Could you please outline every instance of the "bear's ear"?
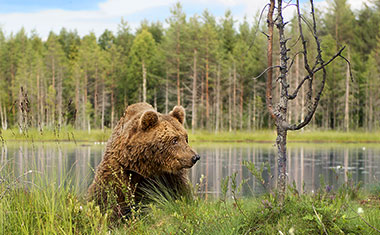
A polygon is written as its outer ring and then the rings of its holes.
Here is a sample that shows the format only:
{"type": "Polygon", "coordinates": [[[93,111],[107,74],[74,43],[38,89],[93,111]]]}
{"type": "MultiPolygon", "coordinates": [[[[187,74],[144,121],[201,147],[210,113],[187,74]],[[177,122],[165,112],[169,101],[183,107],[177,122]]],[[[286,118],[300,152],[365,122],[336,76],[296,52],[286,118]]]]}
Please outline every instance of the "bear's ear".
{"type": "Polygon", "coordinates": [[[144,112],[140,119],[140,125],[142,130],[147,130],[153,127],[158,124],[158,116],[156,112],[154,111],[149,110],[149,111],[144,112]]]}
{"type": "Polygon", "coordinates": [[[185,116],[185,111],[183,107],[181,106],[175,106],[171,112],[168,114],[175,118],[182,124],[184,124],[185,116]]]}

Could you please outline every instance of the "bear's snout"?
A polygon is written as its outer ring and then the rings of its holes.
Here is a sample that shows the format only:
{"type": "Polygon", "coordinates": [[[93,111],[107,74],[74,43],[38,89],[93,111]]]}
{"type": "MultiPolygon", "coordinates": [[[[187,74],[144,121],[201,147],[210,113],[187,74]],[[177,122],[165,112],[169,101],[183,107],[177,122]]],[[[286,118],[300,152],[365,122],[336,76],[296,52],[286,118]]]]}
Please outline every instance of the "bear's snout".
{"type": "Polygon", "coordinates": [[[200,158],[200,157],[197,153],[196,155],[192,157],[192,163],[195,164],[200,158]]]}

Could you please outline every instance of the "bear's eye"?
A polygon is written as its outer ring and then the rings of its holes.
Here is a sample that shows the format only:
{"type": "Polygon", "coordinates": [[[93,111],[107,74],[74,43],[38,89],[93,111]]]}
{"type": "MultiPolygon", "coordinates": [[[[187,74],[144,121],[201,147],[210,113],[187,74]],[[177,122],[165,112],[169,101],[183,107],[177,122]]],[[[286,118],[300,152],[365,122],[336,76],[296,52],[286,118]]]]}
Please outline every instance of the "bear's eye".
{"type": "Polygon", "coordinates": [[[178,143],[178,137],[174,137],[172,141],[173,146],[174,145],[178,143]]]}
{"type": "Polygon", "coordinates": [[[188,136],[186,136],[186,143],[188,143],[188,136]]]}

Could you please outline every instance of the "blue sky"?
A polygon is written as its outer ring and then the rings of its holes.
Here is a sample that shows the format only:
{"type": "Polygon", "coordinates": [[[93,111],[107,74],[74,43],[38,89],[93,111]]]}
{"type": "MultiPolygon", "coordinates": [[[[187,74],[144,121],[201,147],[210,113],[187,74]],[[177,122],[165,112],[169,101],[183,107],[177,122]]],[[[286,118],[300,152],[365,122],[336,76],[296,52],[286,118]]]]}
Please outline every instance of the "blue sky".
{"type": "MultiPolygon", "coordinates": [[[[116,31],[122,17],[130,24],[132,28],[136,28],[143,19],[151,21],[164,21],[170,14],[170,9],[177,0],[0,0],[0,25],[7,35],[12,32],[17,32],[22,26],[29,32],[35,29],[41,37],[46,38],[50,31],[59,32],[62,27],[72,30],[76,29],[80,35],[85,35],[92,31],[98,36],[106,29],[116,31]]],[[[228,9],[232,11],[234,18],[240,22],[245,15],[251,21],[256,14],[269,0],[181,0],[185,13],[189,16],[196,14],[201,14],[206,7],[212,14],[218,18],[223,16],[224,12],[228,9]]],[[[363,2],[367,2],[369,0],[348,0],[354,10],[359,9],[363,2]]],[[[326,4],[326,0],[317,0],[317,6],[323,9],[326,4]]],[[[287,12],[288,16],[293,14],[291,10],[287,12]]],[[[301,0],[302,3],[308,0],[301,0]]]]}

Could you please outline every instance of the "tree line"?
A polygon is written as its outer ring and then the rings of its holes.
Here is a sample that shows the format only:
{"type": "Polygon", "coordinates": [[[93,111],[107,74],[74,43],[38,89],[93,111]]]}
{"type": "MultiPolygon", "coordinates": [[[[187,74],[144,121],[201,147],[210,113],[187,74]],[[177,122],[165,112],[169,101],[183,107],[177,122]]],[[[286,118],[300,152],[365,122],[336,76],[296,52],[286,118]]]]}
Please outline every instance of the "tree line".
{"type": "MultiPolygon", "coordinates": [[[[93,33],[80,37],[76,31],[69,31],[64,28],[57,34],[51,32],[45,41],[34,31],[28,33],[23,29],[14,34],[6,35],[0,30],[0,114],[1,126],[4,130],[10,127],[22,130],[31,127],[40,129],[70,126],[80,129],[97,129],[112,128],[123,113],[128,104],[144,101],[150,103],[160,112],[167,113],[175,105],[183,105],[187,112],[186,125],[193,130],[202,129],[213,131],[250,130],[272,128],[273,124],[265,107],[267,36],[266,22],[260,13],[252,20],[245,18],[239,24],[228,9],[219,21],[207,9],[200,15],[187,16],[178,2],[173,7],[164,27],[162,22],[142,21],[139,27],[133,32],[126,21],[122,20],[116,33],[106,30],[98,37],[93,33]]],[[[311,124],[312,128],[340,130],[375,130],[380,128],[380,42],[379,38],[380,18],[380,0],[374,1],[371,6],[365,6],[359,11],[353,12],[346,0],[329,1],[327,11],[322,13],[317,10],[316,15],[323,54],[327,58],[333,56],[340,47],[346,45],[344,56],[351,61],[351,71],[346,61],[336,60],[327,68],[327,77],[324,92],[320,100],[320,104],[311,124]]],[[[286,32],[291,48],[289,63],[293,63],[288,73],[290,87],[295,87],[305,75],[302,71],[304,61],[301,55],[303,45],[298,36],[297,20],[295,15],[286,32]]],[[[297,98],[289,103],[288,123],[303,121],[308,109],[306,102],[309,95],[302,87],[297,98]]],[[[273,100],[279,99],[280,87],[276,81],[281,72],[274,67],[273,100]]],[[[280,46],[275,44],[272,51],[276,55],[280,54],[280,46]]],[[[311,20],[305,16],[304,28],[310,27],[311,20]]],[[[312,40],[313,34],[305,34],[307,42],[312,40]]],[[[313,47],[313,43],[307,43],[307,47],[313,47]]],[[[276,66],[280,61],[272,61],[276,66]]],[[[318,56],[311,53],[309,57],[318,56]]]]}

